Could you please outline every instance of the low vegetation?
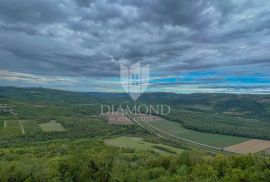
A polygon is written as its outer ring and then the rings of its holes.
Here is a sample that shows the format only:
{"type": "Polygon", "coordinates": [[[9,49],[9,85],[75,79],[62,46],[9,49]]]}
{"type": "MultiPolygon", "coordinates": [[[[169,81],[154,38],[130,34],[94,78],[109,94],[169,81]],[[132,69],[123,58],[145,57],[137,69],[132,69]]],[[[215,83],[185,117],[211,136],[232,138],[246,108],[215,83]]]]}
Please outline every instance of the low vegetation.
{"type": "Polygon", "coordinates": [[[153,143],[146,141],[143,140],[143,138],[133,137],[126,137],[122,136],[124,137],[119,137],[105,140],[105,143],[109,145],[126,148],[131,149],[133,149],[137,151],[143,151],[148,150],[158,152],[158,153],[167,155],[170,154],[175,154],[183,152],[183,149],[181,149],[174,147],[158,143],[153,143]]]}

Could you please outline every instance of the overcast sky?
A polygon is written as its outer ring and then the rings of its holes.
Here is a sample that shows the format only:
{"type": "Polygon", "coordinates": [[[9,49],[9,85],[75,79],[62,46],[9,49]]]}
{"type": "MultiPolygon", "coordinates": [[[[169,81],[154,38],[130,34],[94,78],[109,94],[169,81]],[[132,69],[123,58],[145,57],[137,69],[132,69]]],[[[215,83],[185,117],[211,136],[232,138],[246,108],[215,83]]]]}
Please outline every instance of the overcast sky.
{"type": "Polygon", "coordinates": [[[82,91],[124,92],[119,83],[120,64],[131,65],[139,61],[143,65],[149,65],[151,73],[149,91],[161,91],[185,93],[198,92],[268,93],[270,92],[270,0],[264,0],[126,0],[0,0],[0,85],[4,86],[37,87],[42,87],[82,91]]]}

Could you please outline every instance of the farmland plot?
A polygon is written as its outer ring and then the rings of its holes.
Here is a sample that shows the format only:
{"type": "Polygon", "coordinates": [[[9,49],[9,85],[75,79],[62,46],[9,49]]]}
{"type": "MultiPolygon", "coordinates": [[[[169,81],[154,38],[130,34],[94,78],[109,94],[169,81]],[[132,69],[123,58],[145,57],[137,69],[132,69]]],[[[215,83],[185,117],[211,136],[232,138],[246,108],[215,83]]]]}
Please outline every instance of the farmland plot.
{"type": "Polygon", "coordinates": [[[136,114],[136,118],[141,119],[147,121],[151,121],[152,122],[164,120],[164,119],[158,116],[146,114],[136,114]]]}
{"type": "Polygon", "coordinates": [[[114,125],[130,125],[134,124],[125,114],[117,112],[118,113],[106,113],[105,116],[108,121],[109,124],[114,125]]]}
{"type": "Polygon", "coordinates": [[[193,141],[199,143],[208,145],[216,147],[222,147],[220,148],[226,147],[243,142],[249,140],[249,138],[232,136],[227,135],[215,134],[203,132],[201,132],[189,129],[183,127],[182,124],[175,122],[166,120],[162,118],[163,119],[153,121],[149,120],[144,120],[150,123],[157,128],[163,131],[178,137],[193,141]]]}
{"type": "Polygon", "coordinates": [[[40,127],[37,123],[36,121],[32,120],[21,120],[20,122],[22,125],[24,129],[27,134],[32,134],[37,133],[42,131],[40,127]]]}
{"type": "Polygon", "coordinates": [[[224,150],[228,151],[242,154],[255,153],[269,149],[270,149],[270,141],[265,140],[251,139],[253,140],[249,140],[245,142],[244,142],[234,145],[224,148],[224,150]]]}
{"type": "Polygon", "coordinates": [[[50,122],[42,124],[39,124],[39,125],[42,130],[42,131],[47,132],[61,132],[65,131],[65,128],[60,124],[62,123],[58,123],[55,121],[50,121],[50,122]]]}
{"type": "Polygon", "coordinates": [[[22,134],[21,128],[19,122],[16,120],[5,120],[2,127],[0,127],[0,137],[4,137],[17,136],[22,134]]]}
{"type": "Polygon", "coordinates": [[[183,149],[178,148],[166,145],[153,143],[149,142],[143,140],[143,138],[135,137],[129,137],[121,136],[123,137],[112,138],[114,139],[109,139],[105,140],[105,143],[109,145],[120,147],[133,149],[139,151],[144,151],[149,150],[157,152],[161,154],[166,155],[178,154],[184,151],[183,149]]]}

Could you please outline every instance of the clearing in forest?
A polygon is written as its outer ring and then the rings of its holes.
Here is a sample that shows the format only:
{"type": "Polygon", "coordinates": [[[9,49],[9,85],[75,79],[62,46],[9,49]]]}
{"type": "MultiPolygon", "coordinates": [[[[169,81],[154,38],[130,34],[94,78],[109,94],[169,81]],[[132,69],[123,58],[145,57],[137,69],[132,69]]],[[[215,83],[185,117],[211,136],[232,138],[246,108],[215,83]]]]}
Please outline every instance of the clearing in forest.
{"type": "Polygon", "coordinates": [[[178,148],[166,145],[153,143],[145,141],[144,140],[143,138],[135,137],[129,137],[121,136],[123,137],[112,138],[114,139],[109,139],[105,140],[105,143],[109,145],[120,147],[133,149],[139,151],[144,151],[149,150],[157,152],[161,154],[167,155],[178,154],[184,151],[183,149],[178,148]]]}
{"type": "Polygon", "coordinates": [[[22,125],[24,129],[25,133],[32,134],[37,133],[42,131],[40,127],[36,121],[34,120],[20,120],[20,122],[22,125]]]}
{"type": "Polygon", "coordinates": [[[61,132],[65,131],[65,128],[60,124],[62,123],[58,123],[55,121],[50,121],[50,122],[42,124],[39,124],[39,125],[43,132],[61,132]]]}
{"type": "Polygon", "coordinates": [[[0,127],[0,137],[7,137],[21,135],[22,133],[22,132],[19,122],[16,120],[5,120],[3,124],[3,127],[0,127]]]}

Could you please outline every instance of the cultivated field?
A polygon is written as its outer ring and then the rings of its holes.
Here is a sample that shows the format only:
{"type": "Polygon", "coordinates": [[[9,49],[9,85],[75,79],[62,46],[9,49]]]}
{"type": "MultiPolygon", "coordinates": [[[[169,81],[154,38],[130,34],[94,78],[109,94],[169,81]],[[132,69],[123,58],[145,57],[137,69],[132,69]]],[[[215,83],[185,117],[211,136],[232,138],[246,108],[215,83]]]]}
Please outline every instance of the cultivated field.
{"type": "Polygon", "coordinates": [[[56,132],[65,131],[65,129],[61,124],[54,121],[52,121],[48,123],[42,124],[38,124],[36,121],[32,120],[3,120],[0,124],[0,137],[6,137],[23,135],[28,134],[34,134],[40,132],[56,132]]]}
{"type": "Polygon", "coordinates": [[[228,151],[242,154],[255,153],[269,149],[270,149],[270,141],[265,140],[261,140],[254,139],[238,144],[234,145],[224,148],[224,150],[228,151]]]}
{"type": "Polygon", "coordinates": [[[144,151],[149,150],[157,152],[161,154],[167,155],[176,154],[183,152],[185,150],[161,144],[157,144],[144,141],[143,138],[135,137],[123,137],[125,136],[111,139],[104,140],[106,144],[115,146],[120,147],[133,149],[139,151],[144,151]]]}
{"type": "Polygon", "coordinates": [[[37,123],[36,121],[30,120],[21,120],[20,122],[22,125],[25,131],[25,133],[30,134],[28,133],[33,133],[42,132],[41,128],[40,127],[37,123]]]}
{"type": "Polygon", "coordinates": [[[65,131],[65,128],[60,124],[62,123],[58,123],[55,121],[50,121],[50,122],[42,124],[39,124],[39,125],[43,132],[60,132],[65,131]]]}
{"type": "Polygon", "coordinates": [[[122,113],[116,112],[118,113],[114,112],[116,113],[106,113],[105,116],[109,123],[109,124],[116,125],[130,125],[134,124],[129,118],[122,113]]]}
{"type": "Polygon", "coordinates": [[[136,114],[136,118],[146,120],[144,121],[149,121],[153,122],[156,121],[160,121],[164,119],[158,116],[146,114],[136,114]]]}
{"type": "Polygon", "coordinates": [[[0,137],[4,137],[17,136],[22,134],[22,132],[21,127],[19,122],[15,120],[4,120],[2,123],[1,127],[0,128],[0,137]]]}
{"type": "Polygon", "coordinates": [[[250,138],[239,137],[226,135],[216,134],[206,133],[184,128],[182,124],[170,121],[163,119],[159,120],[154,120],[156,121],[146,120],[145,121],[149,122],[154,126],[159,129],[163,131],[176,136],[179,137],[199,143],[221,148],[229,146],[247,141],[250,138]]]}

